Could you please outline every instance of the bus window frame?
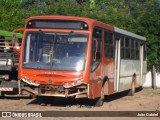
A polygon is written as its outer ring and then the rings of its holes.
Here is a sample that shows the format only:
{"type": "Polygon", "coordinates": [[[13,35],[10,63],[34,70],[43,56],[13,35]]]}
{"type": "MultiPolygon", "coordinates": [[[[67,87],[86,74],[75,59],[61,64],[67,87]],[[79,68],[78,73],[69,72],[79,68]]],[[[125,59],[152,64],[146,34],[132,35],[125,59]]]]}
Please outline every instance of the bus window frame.
{"type": "Polygon", "coordinates": [[[115,57],[115,33],[111,31],[104,29],[104,55],[106,59],[114,59],[115,57]],[[112,44],[108,43],[105,42],[105,33],[110,34],[112,34],[112,44]],[[112,55],[110,56],[106,56],[106,47],[107,49],[110,48],[112,47],[112,55]]]}
{"type": "Polygon", "coordinates": [[[121,42],[121,59],[130,60],[140,60],[140,54],[139,56],[140,52],[139,54],[140,50],[140,44],[143,43],[143,44],[147,42],[133,37],[122,34],[120,35],[122,35],[121,39],[122,37],[121,42]],[[126,45],[124,44],[124,46],[122,46],[122,42],[124,39],[124,43],[125,43],[125,38],[129,38],[130,40],[129,44],[130,44],[129,50],[130,54],[130,58],[126,58],[126,54],[125,56],[126,52],[126,45]],[[134,58],[131,57],[132,52],[131,54],[131,52],[133,49],[131,46],[131,40],[134,40],[134,54],[135,54],[134,58]],[[137,58],[137,54],[138,52],[138,56],[137,58]],[[124,49],[124,53],[123,50],[122,49],[124,49]]]}
{"type": "MultiPolygon", "coordinates": [[[[16,37],[16,33],[21,32],[23,32],[24,35],[25,28],[20,28],[18,29],[14,29],[12,32],[12,46],[15,52],[16,51],[18,53],[20,53],[21,49],[21,46],[16,46],[16,42],[20,40],[18,39],[20,38],[16,37]]],[[[21,44],[23,40],[23,36],[22,39],[21,44]]]]}
{"type": "MultiPolygon", "coordinates": [[[[102,50],[103,46],[102,48],[103,36],[103,28],[96,26],[94,28],[93,26],[92,33],[92,37],[91,41],[92,39],[91,44],[91,58],[90,62],[91,60],[90,71],[93,72],[97,69],[101,62],[100,62],[102,58],[102,50]],[[94,59],[95,53],[92,48],[94,47],[94,42],[95,40],[93,39],[96,39],[98,43],[98,45],[96,46],[100,47],[100,50],[96,52],[99,54],[99,58],[98,60],[96,59],[96,60],[94,59]],[[97,29],[101,31],[101,34],[99,38],[94,37],[94,30],[97,29]]],[[[96,55],[96,58],[97,58],[98,55],[96,55]]]]}

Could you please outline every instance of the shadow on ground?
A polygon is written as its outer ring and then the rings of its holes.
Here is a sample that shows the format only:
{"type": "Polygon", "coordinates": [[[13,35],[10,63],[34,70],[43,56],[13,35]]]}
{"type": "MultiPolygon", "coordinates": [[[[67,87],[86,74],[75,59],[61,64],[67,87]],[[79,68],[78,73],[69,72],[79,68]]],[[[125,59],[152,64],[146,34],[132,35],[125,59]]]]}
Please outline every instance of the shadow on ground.
{"type": "MultiPolygon", "coordinates": [[[[79,99],[69,98],[49,97],[37,97],[37,98],[32,100],[32,101],[28,103],[28,105],[31,104],[40,105],[44,105],[44,106],[49,104],[51,106],[65,107],[68,106],[76,106],[83,107],[85,106],[90,107],[94,106],[94,100],[86,99],[79,99]]],[[[107,96],[105,96],[104,103],[110,102],[114,100],[120,99],[127,96],[129,92],[130,91],[125,91],[123,92],[117,93],[107,96]]],[[[142,89],[142,87],[136,89],[136,93],[141,91],[142,89]]]]}

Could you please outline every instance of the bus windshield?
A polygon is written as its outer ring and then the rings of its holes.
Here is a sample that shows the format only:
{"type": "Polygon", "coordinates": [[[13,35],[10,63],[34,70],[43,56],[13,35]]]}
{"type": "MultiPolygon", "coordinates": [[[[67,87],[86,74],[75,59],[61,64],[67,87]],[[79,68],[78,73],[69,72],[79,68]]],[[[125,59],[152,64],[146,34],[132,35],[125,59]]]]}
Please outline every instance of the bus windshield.
{"type": "Polygon", "coordinates": [[[39,32],[27,32],[25,39],[24,49],[23,56],[23,67],[26,68],[38,69],[55,70],[64,70],[77,71],[81,71],[85,68],[84,67],[86,52],[87,42],[88,36],[87,34],[83,34],[75,33],[72,31],[68,33],[54,33],[44,32],[40,30],[39,32]]]}

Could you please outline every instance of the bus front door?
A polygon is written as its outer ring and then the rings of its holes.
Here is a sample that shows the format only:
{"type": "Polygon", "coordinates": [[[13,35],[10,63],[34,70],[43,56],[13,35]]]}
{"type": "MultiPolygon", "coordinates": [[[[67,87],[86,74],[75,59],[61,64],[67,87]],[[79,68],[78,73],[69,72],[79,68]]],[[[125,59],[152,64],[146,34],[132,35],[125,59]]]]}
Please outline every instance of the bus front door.
{"type": "Polygon", "coordinates": [[[119,90],[119,84],[120,80],[119,78],[120,74],[119,76],[120,72],[120,49],[121,51],[120,46],[120,42],[121,38],[119,37],[115,37],[115,69],[114,82],[114,92],[118,92],[119,90]]]}

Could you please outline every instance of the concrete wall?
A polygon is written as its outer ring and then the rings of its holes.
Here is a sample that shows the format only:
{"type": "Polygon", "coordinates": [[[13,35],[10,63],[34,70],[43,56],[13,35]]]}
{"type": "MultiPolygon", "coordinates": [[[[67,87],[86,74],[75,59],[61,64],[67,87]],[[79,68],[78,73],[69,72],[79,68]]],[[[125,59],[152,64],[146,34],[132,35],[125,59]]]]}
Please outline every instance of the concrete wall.
{"type": "MultiPolygon", "coordinates": [[[[143,87],[147,87],[148,88],[152,87],[152,83],[151,72],[149,71],[146,75],[146,79],[143,85],[143,87]]],[[[157,73],[156,76],[156,87],[159,88],[160,88],[160,73],[157,73]]]]}

